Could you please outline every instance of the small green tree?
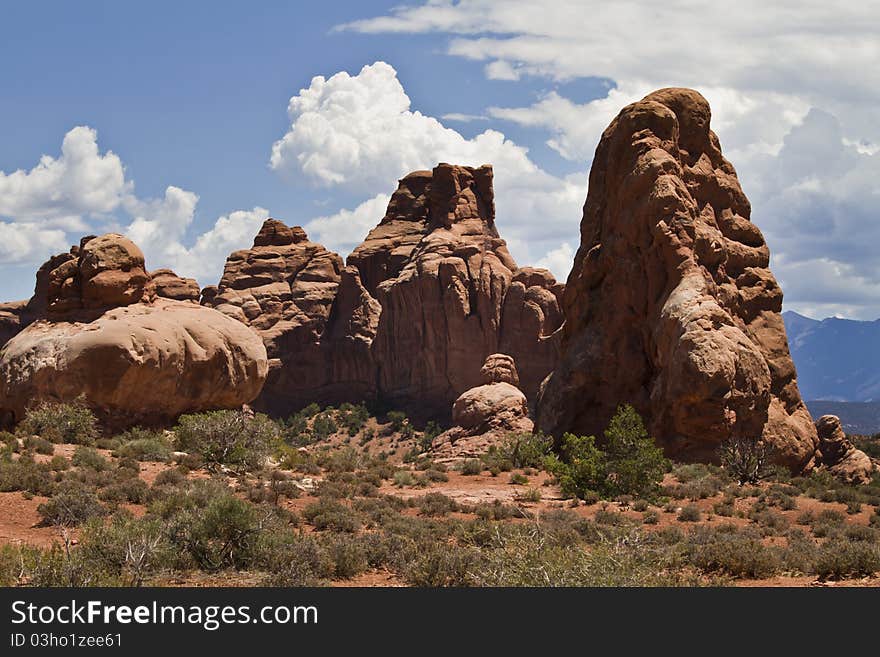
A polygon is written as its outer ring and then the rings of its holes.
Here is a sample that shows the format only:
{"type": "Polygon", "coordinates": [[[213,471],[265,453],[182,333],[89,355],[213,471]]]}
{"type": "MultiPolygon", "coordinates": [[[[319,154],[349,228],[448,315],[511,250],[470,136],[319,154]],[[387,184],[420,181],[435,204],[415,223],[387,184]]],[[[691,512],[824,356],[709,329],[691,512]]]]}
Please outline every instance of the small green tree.
{"type": "Polygon", "coordinates": [[[44,401],[29,409],[18,428],[18,433],[24,435],[36,435],[56,443],[70,443],[88,445],[94,444],[99,434],[97,419],[82,398],[70,403],[44,401]]]}
{"type": "Polygon", "coordinates": [[[545,462],[545,467],[557,477],[564,494],[584,499],[611,498],[624,494],[637,496],[646,499],[656,498],[660,491],[660,483],[671,464],[649,436],[638,413],[630,405],[622,405],[618,410],[604,433],[605,441],[603,448],[597,447],[595,437],[565,434],[558,455],[550,455],[545,462]]]}
{"type": "Polygon", "coordinates": [[[178,443],[182,449],[199,452],[209,466],[216,466],[220,464],[255,468],[261,466],[279,440],[279,428],[271,419],[258,413],[255,417],[242,411],[222,410],[199,414],[181,416],[175,431],[178,443]]]}

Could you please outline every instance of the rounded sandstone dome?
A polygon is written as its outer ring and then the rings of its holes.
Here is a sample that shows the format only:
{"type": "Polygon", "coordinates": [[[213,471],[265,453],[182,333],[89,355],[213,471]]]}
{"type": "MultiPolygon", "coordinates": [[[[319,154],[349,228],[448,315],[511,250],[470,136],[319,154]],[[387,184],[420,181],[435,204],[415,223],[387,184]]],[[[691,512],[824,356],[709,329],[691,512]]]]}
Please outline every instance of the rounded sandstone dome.
{"type": "Polygon", "coordinates": [[[268,367],[266,350],[260,337],[249,328],[217,311],[190,303],[161,299],[152,304],[136,304],[115,308],[88,322],[39,320],[7,342],[0,359],[0,411],[18,423],[30,405],[43,400],[71,401],[83,395],[87,403],[104,422],[117,427],[159,423],[172,420],[183,413],[222,408],[236,408],[257,398],[265,381],[268,367]]]}

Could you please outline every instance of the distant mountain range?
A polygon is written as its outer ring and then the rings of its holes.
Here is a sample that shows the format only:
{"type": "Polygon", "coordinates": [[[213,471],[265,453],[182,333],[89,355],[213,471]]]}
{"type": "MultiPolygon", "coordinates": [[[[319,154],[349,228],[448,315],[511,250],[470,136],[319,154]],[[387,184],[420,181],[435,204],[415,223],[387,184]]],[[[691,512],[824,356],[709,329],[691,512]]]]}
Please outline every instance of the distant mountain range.
{"type": "Polygon", "coordinates": [[[814,417],[829,413],[838,415],[848,433],[880,433],[880,320],[864,321],[833,318],[815,320],[788,310],[783,315],[792,356],[797,368],[799,389],[814,417]]]}

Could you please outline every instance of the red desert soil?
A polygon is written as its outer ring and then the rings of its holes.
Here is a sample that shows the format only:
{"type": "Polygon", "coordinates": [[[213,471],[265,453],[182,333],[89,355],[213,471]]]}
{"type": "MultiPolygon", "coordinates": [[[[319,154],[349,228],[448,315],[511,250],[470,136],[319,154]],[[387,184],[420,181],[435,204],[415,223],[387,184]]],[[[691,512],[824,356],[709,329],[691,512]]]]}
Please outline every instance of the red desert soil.
{"type": "Polygon", "coordinates": [[[13,543],[23,543],[43,547],[47,547],[61,538],[53,527],[36,527],[41,518],[37,512],[38,505],[49,499],[41,496],[35,496],[31,499],[25,499],[21,492],[2,492],[0,496],[0,544],[13,543]]]}

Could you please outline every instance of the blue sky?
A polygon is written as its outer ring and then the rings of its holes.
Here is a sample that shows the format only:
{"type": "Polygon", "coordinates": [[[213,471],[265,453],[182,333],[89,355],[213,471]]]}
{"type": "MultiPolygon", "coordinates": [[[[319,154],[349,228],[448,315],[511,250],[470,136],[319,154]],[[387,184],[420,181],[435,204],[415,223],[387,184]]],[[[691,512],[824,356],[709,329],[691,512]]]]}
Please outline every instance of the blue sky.
{"type": "Polygon", "coordinates": [[[796,5],[769,10],[757,2],[748,21],[672,1],[658,13],[651,3],[621,2],[610,12],[603,3],[561,0],[536,13],[534,2],[401,3],[390,1],[320,3],[260,2],[51,2],[3,3],[0,41],[0,299],[26,298],[32,289],[34,268],[50,253],[83,233],[114,229],[141,239],[151,269],[166,265],[214,284],[227,252],[247,246],[265,214],[308,227],[310,235],[345,253],[378,220],[399,175],[445,158],[496,165],[499,228],[521,264],[544,264],[564,279],[574,250],[591,155],[602,128],[620,107],[658,86],[683,83],[701,89],[713,105],[716,129],[754,204],[754,219],[767,235],[789,307],[813,316],[880,317],[880,270],[869,247],[880,234],[876,221],[878,152],[876,69],[880,69],[871,16],[796,5]],[[92,129],[72,134],[64,157],[61,142],[77,125],[92,129]],[[688,44],[696,33],[706,36],[700,50],[688,44]],[[44,154],[56,162],[33,174],[44,154]],[[287,112],[291,97],[302,98],[293,114],[287,112]],[[783,57],[767,30],[788,48],[783,57]]]}

